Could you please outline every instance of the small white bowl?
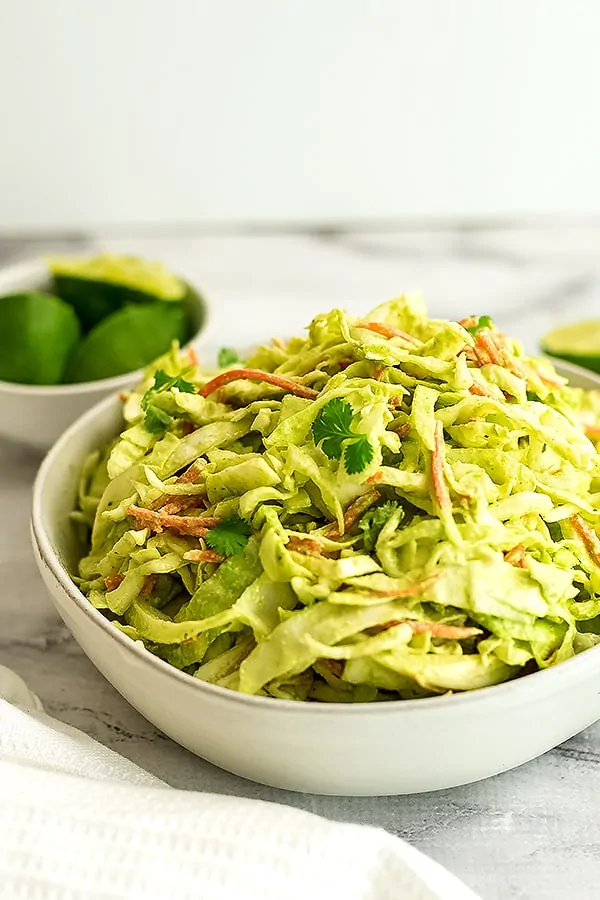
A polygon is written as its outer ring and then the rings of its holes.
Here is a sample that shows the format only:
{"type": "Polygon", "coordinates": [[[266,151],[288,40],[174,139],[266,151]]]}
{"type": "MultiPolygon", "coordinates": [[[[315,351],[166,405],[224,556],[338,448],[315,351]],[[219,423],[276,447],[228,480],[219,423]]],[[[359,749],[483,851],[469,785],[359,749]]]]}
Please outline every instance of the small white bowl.
{"type": "MultiPolygon", "coordinates": [[[[93,405],[109,395],[118,394],[139,380],[139,370],[118,376],[95,381],[61,385],[29,385],[0,381],[0,437],[30,446],[41,451],[47,450],[73,421],[93,405]]],[[[50,280],[47,268],[41,259],[37,258],[0,270],[0,299],[8,294],[25,291],[47,289],[50,280]]],[[[189,343],[195,344],[200,336],[205,337],[209,320],[208,306],[204,300],[193,298],[190,302],[190,314],[193,324],[193,335],[189,343]]]]}
{"type": "MultiPolygon", "coordinates": [[[[504,684],[467,693],[420,700],[351,705],[303,703],[248,696],[205,683],[175,669],[115,629],[105,617],[91,606],[69,577],[80,555],[68,516],[74,506],[79,472],[85,455],[116,435],[122,423],[120,403],[111,397],[86,414],[66,432],[44,460],[33,488],[32,540],[39,567],[57,610],[86,654],[125,699],[158,728],[184,747],[225,769],[258,782],[294,791],[341,795],[386,795],[431,791],[468,783],[508,770],[538,756],[600,719],[600,645],[560,665],[504,684]]],[[[583,387],[600,388],[600,378],[562,365],[556,367],[583,387]]]]}

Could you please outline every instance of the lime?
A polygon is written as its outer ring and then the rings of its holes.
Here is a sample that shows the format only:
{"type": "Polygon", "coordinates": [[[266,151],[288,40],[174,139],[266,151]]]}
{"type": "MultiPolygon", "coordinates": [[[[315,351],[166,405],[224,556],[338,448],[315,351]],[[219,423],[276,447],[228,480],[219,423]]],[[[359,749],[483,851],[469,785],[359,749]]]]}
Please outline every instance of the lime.
{"type": "Polygon", "coordinates": [[[546,354],[556,357],[600,373],[600,320],[590,320],[560,327],[548,333],[542,338],[541,347],[546,354]]]}
{"type": "Polygon", "coordinates": [[[67,358],[81,335],[81,328],[72,306],[53,296],[42,292],[28,292],[6,296],[0,299],[0,379],[23,384],[55,384],[61,381],[67,358]]]}
{"type": "Polygon", "coordinates": [[[46,260],[54,280],[52,288],[60,297],[73,306],[85,330],[89,330],[106,317],[127,303],[157,300],[170,302],[183,300],[188,290],[184,281],[167,270],[163,264],[134,257],[105,254],[94,258],[83,259],[74,257],[51,257],[46,260]]]}
{"type": "Polygon", "coordinates": [[[156,301],[152,303],[131,304],[111,314],[91,330],[76,347],[68,363],[64,380],[68,382],[90,381],[124,374],[145,366],[168,350],[173,340],[185,341],[186,335],[185,311],[182,304],[167,304],[156,301]]]}

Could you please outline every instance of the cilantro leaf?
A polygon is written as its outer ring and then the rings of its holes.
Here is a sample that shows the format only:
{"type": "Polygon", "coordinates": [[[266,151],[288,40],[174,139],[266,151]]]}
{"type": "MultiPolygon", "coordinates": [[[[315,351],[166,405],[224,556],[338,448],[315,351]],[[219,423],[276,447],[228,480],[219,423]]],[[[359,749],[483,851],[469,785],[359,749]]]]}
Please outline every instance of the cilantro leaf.
{"type": "Polygon", "coordinates": [[[480,331],[484,329],[493,327],[493,321],[489,316],[485,315],[478,317],[477,325],[469,327],[466,329],[472,336],[476,336],[480,331]]]}
{"type": "Polygon", "coordinates": [[[330,459],[343,459],[345,470],[351,475],[360,473],[372,461],[374,454],[373,448],[366,435],[358,434],[352,429],[355,413],[351,405],[339,398],[332,398],[320,411],[312,424],[312,433],[315,444],[320,445],[326,455],[330,459]]]}
{"type": "Polygon", "coordinates": [[[145,396],[146,397],[148,393],[153,392],[159,391],[169,383],[171,379],[164,370],[156,370],[154,377],[154,383],[149,389],[145,396]]]}
{"type": "Polygon", "coordinates": [[[172,377],[167,375],[163,370],[157,370],[154,375],[154,382],[144,395],[141,402],[142,408],[145,408],[151,401],[152,394],[176,388],[183,393],[195,393],[196,389],[194,385],[183,378],[181,374],[172,377]]]}
{"type": "Polygon", "coordinates": [[[354,412],[350,404],[338,398],[334,398],[324,405],[315,419],[312,427],[313,437],[316,444],[321,444],[324,452],[331,459],[340,459],[342,454],[342,441],[356,437],[351,428],[354,412]]]}
{"type": "Polygon", "coordinates": [[[394,512],[401,507],[397,501],[389,501],[368,510],[361,518],[358,523],[359,530],[362,532],[364,548],[369,552],[375,549],[376,544],[382,529],[394,512]]]}
{"type": "Polygon", "coordinates": [[[224,347],[219,351],[218,358],[218,367],[223,368],[233,364],[239,362],[239,356],[235,349],[224,347]]]}
{"type": "Polygon", "coordinates": [[[153,434],[163,434],[168,428],[174,419],[170,414],[158,407],[153,405],[149,405],[146,410],[145,417],[145,427],[153,434]]]}
{"type": "Polygon", "coordinates": [[[205,537],[207,545],[212,549],[227,556],[231,556],[242,551],[246,545],[251,532],[250,526],[248,522],[238,516],[234,515],[224,520],[218,525],[208,531],[205,537]]]}
{"type": "Polygon", "coordinates": [[[195,393],[196,389],[194,385],[187,381],[180,375],[172,377],[162,370],[156,370],[154,377],[154,382],[141,399],[141,408],[145,415],[145,426],[152,434],[164,434],[173,421],[173,416],[153,403],[153,398],[159,393],[175,388],[184,393],[195,393]]]}
{"type": "Polygon", "coordinates": [[[344,465],[347,473],[350,475],[357,474],[363,471],[373,459],[374,453],[372,446],[366,435],[362,435],[346,445],[343,456],[344,465]]]}

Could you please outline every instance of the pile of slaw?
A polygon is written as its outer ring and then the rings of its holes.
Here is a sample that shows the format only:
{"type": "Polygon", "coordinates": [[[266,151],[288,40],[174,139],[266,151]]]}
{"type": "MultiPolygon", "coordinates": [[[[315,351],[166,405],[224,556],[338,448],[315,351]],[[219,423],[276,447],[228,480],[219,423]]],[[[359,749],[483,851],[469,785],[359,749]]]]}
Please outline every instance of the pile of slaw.
{"type": "Polygon", "coordinates": [[[498,331],[487,317],[469,317],[459,322],[429,319],[420,295],[413,293],[383,304],[360,320],[336,309],[312,320],[306,337],[274,342],[211,376],[176,346],[146,371],[142,385],[124,398],[125,429],[117,439],[85,461],[75,519],[88,546],[75,579],[89,601],[119,629],[148,650],[196,678],[246,693],[295,700],[350,702],[408,699],[489,686],[558,663],[599,642],[600,622],[600,456],[590,438],[598,438],[599,396],[569,387],[546,360],[526,358],[519,344],[498,331]]]}

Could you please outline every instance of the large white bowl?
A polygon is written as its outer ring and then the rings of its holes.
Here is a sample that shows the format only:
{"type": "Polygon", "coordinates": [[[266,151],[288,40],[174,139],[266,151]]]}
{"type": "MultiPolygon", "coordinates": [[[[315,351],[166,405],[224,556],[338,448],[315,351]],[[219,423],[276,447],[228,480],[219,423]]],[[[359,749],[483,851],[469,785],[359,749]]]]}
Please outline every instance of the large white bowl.
{"type": "MultiPolygon", "coordinates": [[[[72,423],[84,412],[109,395],[116,395],[138,381],[141,373],[135,372],[95,381],[61,385],[29,385],[0,381],[0,437],[30,446],[38,450],[47,450],[66,429],[72,423]]],[[[0,270],[0,298],[16,292],[46,289],[49,283],[48,268],[41,259],[37,258],[0,270]]],[[[192,297],[189,301],[193,333],[190,343],[195,344],[200,336],[206,337],[209,315],[207,305],[203,299],[192,297]]]]}
{"type": "MultiPolygon", "coordinates": [[[[299,703],[247,696],[202,682],[169,666],[115,629],[103,615],[94,609],[72,582],[68,573],[75,570],[79,550],[68,517],[74,506],[78,476],[84,455],[115,435],[121,424],[120,403],[111,397],[86,414],[64,434],[42,463],[34,488],[32,527],[33,544],[39,567],[57,609],[82,649],[110,682],[142,715],[180,744],[224,769],[265,784],[296,791],[343,795],[385,795],[429,791],[464,784],[508,770],[542,754],[600,719],[600,646],[555,667],[501,685],[459,695],[419,700],[356,705],[299,703]]],[[[600,388],[600,379],[572,367],[558,367],[581,386],[600,388]]]]}

